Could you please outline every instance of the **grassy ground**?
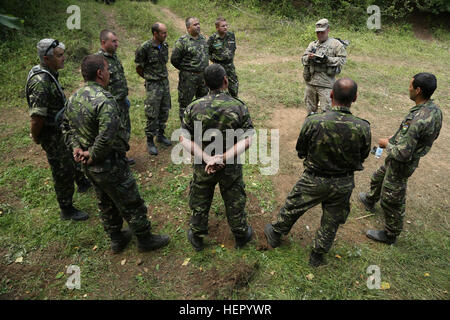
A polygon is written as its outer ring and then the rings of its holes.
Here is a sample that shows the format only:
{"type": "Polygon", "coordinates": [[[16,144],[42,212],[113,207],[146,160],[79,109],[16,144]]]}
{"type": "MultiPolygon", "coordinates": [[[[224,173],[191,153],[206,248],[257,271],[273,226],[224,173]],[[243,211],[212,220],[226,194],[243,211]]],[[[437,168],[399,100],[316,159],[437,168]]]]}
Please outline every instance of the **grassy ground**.
{"type": "MultiPolygon", "coordinates": [[[[4,157],[0,165],[0,299],[19,299],[448,299],[449,279],[448,169],[449,139],[450,132],[445,118],[441,135],[409,182],[405,229],[395,247],[372,243],[363,236],[366,229],[382,227],[383,217],[379,206],[375,215],[360,219],[367,214],[356,200],[357,193],[368,188],[370,175],[382,163],[371,155],[365,164],[366,170],[356,173],[356,186],[347,223],[339,229],[335,244],[328,255],[328,265],[313,270],[307,263],[312,240],[320,221],[320,207],[309,210],[297,223],[280,248],[268,250],[262,231],[264,225],[275,217],[285,198],[302,171],[302,165],[294,153],[295,142],[306,113],[303,104],[304,83],[301,76],[300,56],[310,41],[314,40],[314,22],[318,17],[285,23],[251,8],[226,8],[209,1],[198,1],[195,5],[188,1],[163,0],[158,3],[119,1],[111,7],[90,1],[81,1],[82,29],[72,31],[65,28],[67,1],[61,1],[53,8],[43,0],[28,9],[49,13],[47,25],[29,18],[26,31],[0,44],[0,78],[5,80],[0,90],[1,112],[0,149],[4,157]],[[248,104],[256,128],[280,129],[280,169],[276,176],[262,176],[256,165],[245,165],[245,180],[248,197],[247,210],[250,222],[256,231],[254,239],[244,250],[235,250],[233,237],[226,223],[223,206],[218,191],[211,209],[208,245],[204,252],[196,253],[185,238],[190,214],[187,201],[191,169],[189,165],[176,165],[170,162],[170,149],[161,148],[160,156],[151,158],[146,152],[143,101],[145,97],[143,81],[134,71],[134,50],[150,36],[150,26],[155,21],[165,22],[169,29],[168,42],[171,48],[183,31],[184,16],[199,16],[203,32],[209,36],[214,30],[214,19],[220,15],[225,16],[236,34],[238,48],[236,62],[240,84],[240,98],[248,104]],[[42,149],[29,139],[29,119],[23,89],[29,67],[37,63],[34,46],[41,37],[54,37],[66,43],[69,60],[60,77],[68,97],[80,84],[79,62],[83,55],[98,50],[98,32],[105,27],[116,29],[120,42],[118,54],[123,63],[130,89],[132,132],[130,155],[138,161],[133,169],[155,231],[171,234],[172,240],[168,247],[155,252],[139,254],[134,243],[122,254],[113,257],[109,251],[109,242],[100,224],[94,191],[74,195],[76,205],[91,214],[91,219],[82,223],[60,221],[49,168],[42,149]],[[378,265],[381,271],[381,281],[390,285],[387,290],[369,290],[366,285],[369,265],[378,265]],[[64,286],[67,279],[66,267],[77,264],[81,270],[81,289],[70,291],[64,286]]],[[[449,39],[440,33],[439,40],[425,41],[416,39],[410,27],[385,27],[381,33],[355,32],[333,27],[331,35],[352,41],[342,76],[353,77],[359,84],[359,98],[353,109],[355,114],[370,121],[374,140],[392,134],[411,105],[407,93],[409,79],[417,72],[428,71],[437,75],[439,84],[434,98],[446,115],[449,103],[449,39]]],[[[167,133],[178,129],[177,71],[169,64],[172,104],[167,133]]]]}

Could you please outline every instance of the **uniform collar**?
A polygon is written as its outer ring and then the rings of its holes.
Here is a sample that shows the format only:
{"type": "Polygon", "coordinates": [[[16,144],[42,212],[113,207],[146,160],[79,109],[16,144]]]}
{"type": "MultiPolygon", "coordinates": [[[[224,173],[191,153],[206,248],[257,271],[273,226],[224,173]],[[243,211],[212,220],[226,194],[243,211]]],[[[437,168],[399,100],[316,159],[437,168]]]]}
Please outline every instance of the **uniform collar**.
{"type": "Polygon", "coordinates": [[[426,102],[412,107],[409,112],[414,112],[420,109],[425,106],[429,105],[429,104],[433,103],[433,99],[430,99],[426,101],[426,102]]]}
{"type": "Polygon", "coordinates": [[[43,69],[49,72],[57,79],[58,79],[59,73],[57,71],[55,72],[52,70],[47,66],[43,64],[40,64],[41,69],[43,69]]]}
{"type": "Polygon", "coordinates": [[[350,107],[348,106],[333,106],[330,108],[334,111],[342,112],[346,113],[351,114],[350,107]]]}
{"type": "Polygon", "coordinates": [[[101,48],[100,48],[99,52],[103,54],[105,56],[115,58],[116,56],[116,54],[112,54],[112,55],[105,51],[101,48]]]}
{"type": "Polygon", "coordinates": [[[211,90],[209,94],[212,95],[216,95],[224,93],[228,92],[227,91],[222,89],[217,89],[215,90],[211,90]]]}
{"type": "Polygon", "coordinates": [[[94,81],[87,81],[86,84],[88,86],[96,86],[98,87],[103,88],[100,84],[94,81]]]}
{"type": "Polygon", "coordinates": [[[189,38],[190,39],[195,40],[193,41],[199,40],[203,38],[203,35],[201,34],[199,34],[197,39],[194,38],[191,34],[187,33],[187,35],[189,38]]]}

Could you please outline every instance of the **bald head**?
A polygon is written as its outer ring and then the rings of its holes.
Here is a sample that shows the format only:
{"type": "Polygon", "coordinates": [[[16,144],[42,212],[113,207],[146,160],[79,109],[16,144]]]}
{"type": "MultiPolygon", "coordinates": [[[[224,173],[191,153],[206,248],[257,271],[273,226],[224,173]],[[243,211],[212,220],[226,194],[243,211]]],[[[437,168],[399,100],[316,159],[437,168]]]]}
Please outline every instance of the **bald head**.
{"type": "Polygon", "coordinates": [[[334,84],[331,94],[333,105],[350,106],[352,102],[356,101],[357,95],[357,86],[356,82],[349,78],[343,78],[337,80],[334,84]]]}

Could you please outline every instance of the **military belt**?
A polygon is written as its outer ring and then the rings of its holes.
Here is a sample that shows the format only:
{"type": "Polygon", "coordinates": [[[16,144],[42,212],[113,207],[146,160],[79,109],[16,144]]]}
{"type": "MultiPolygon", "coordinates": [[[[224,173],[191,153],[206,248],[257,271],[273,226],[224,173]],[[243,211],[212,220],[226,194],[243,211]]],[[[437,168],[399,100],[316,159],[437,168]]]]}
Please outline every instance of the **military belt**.
{"type": "Polygon", "coordinates": [[[327,178],[335,178],[346,177],[350,177],[354,175],[353,171],[348,172],[344,173],[328,174],[320,173],[310,170],[306,170],[303,172],[316,177],[327,178]]]}

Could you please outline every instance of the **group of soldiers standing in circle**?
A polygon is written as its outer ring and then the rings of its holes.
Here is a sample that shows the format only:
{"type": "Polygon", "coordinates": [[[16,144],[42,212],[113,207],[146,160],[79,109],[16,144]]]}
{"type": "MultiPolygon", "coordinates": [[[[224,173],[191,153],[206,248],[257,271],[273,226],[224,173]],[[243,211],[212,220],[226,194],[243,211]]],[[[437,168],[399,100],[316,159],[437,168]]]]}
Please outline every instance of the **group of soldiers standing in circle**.
{"type": "MultiPolygon", "coordinates": [[[[169,244],[170,236],[153,234],[147,215],[147,208],[130,169],[135,160],[125,157],[129,149],[130,127],[128,88],[123,67],[116,53],[119,41],[113,30],[102,30],[100,34],[100,51],[82,59],[81,70],[85,84],[67,100],[58,81],[58,70],[64,67],[64,44],[55,39],[42,39],[37,45],[40,65],[33,67],[29,74],[26,87],[31,119],[31,136],[45,151],[51,168],[62,219],[85,220],[89,216],[73,206],[74,180],[78,185],[78,191],[84,191],[93,184],[98,200],[101,221],[111,240],[111,251],[117,253],[123,251],[135,234],[140,252],[154,250],[169,244]],[[124,218],[130,228],[122,228],[124,218]]],[[[306,83],[305,100],[308,115],[301,129],[296,148],[299,158],[304,160],[304,172],[288,196],[275,221],[265,226],[264,233],[270,247],[280,247],[282,235],[287,235],[294,224],[303,213],[317,204],[322,204],[323,214],[310,256],[310,264],[315,267],[325,263],[324,256],[330,249],[339,226],[345,222],[350,211],[350,199],[354,186],[354,171],[360,170],[371,149],[371,129],[367,121],[351,114],[350,107],[357,97],[357,84],[350,78],[334,79],[346,62],[345,42],[327,36],[330,30],[328,19],[321,19],[315,24],[317,40],[310,43],[301,59],[306,83]]],[[[201,164],[194,164],[188,203],[192,212],[187,237],[195,250],[200,251],[205,247],[204,238],[208,233],[208,215],[217,183],[225,204],[227,221],[235,238],[236,249],[243,247],[252,239],[253,231],[247,220],[245,209],[246,197],[242,167],[236,160],[252,143],[252,136],[237,137],[229,149],[223,141],[223,154],[208,154],[205,150],[211,141],[203,140],[199,146],[194,138],[210,129],[247,131],[254,130],[248,107],[238,98],[239,84],[234,65],[236,41],[225,19],[218,18],[215,24],[217,32],[207,39],[201,34],[199,18],[186,18],[187,33],[176,41],[170,60],[179,71],[178,98],[181,127],[190,134],[180,136],[180,142],[187,151],[203,160],[201,164]],[[201,123],[202,132],[196,132],[196,121],[201,123]]],[[[388,139],[379,139],[379,147],[388,149],[385,164],[373,174],[369,193],[358,194],[366,210],[373,211],[375,203],[380,200],[386,219],[385,230],[369,230],[366,235],[371,239],[391,244],[395,242],[401,231],[405,209],[406,183],[422,157],[429,151],[442,126],[442,112],[430,97],[436,88],[436,78],[431,73],[419,73],[410,80],[409,95],[415,103],[395,134],[388,139]]],[[[159,154],[155,141],[167,147],[173,143],[164,135],[171,103],[167,66],[169,59],[169,47],[166,41],[168,27],[157,21],[151,28],[153,37],[141,45],[135,52],[136,72],[145,79],[146,97],[144,104],[147,123],[145,129],[148,153],[153,156],[159,154]]]]}

